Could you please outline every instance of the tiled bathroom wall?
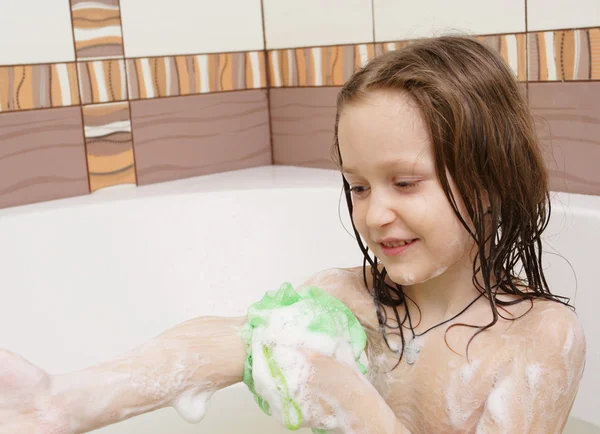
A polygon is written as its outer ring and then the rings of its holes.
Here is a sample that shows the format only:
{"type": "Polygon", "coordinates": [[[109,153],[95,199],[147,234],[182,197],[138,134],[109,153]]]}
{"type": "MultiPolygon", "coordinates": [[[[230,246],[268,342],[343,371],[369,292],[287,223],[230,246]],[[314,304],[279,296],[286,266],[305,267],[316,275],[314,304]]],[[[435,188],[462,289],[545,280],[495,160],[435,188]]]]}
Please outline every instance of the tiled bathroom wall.
{"type": "Polygon", "coordinates": [[[542,139],[554,190],[600,195],[600,85],[600,3],[596,0],[573,0],[568,6],[561,0],[426,0],[412,3],[399,0],[170,0],[5,0],[0,17],[0,208],[82,194],[117,185],[140,185],[259,165],[278,164],[333,168],[330,157],[337,90],[363,63],[381,52],[400,49],[414,38],[440,35],[450,32],[476,35],[502,54],[527,92],[542,139]]]}

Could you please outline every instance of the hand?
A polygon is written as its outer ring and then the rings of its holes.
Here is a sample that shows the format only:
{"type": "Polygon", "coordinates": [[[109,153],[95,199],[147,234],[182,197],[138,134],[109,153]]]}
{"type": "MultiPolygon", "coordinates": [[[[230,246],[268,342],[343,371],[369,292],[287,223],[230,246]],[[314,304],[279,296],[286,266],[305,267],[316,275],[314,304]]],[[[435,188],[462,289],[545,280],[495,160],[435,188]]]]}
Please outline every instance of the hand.
{"type": "Polygon", "coordinates": [[[316,428],[336,429],[347,434],[392,434],[409,432],[399,422],[390,407],[355,365],[351,365],[337,360],[324,354],[305,349],[301,351],[312,368],[307,387],[309,391],[304,395],[314,397],[314,401],[309,403],[309,407],[315,411],[310,415],[311,427],[316,428]],[[322,426],[323,422],[328,420],[333,423],[329,426],[322,426]],[[313,425],[316,421],[321,424],[313,425]]]}
{"type": "Polygon", "coordinates": [[[14,353],[0,349],[0,434],[71,434],[75,431],[71,429],[66,409],[61,407],[58,397],[52,395],[51,387],[52,379],[46,372],[14,353]]]}

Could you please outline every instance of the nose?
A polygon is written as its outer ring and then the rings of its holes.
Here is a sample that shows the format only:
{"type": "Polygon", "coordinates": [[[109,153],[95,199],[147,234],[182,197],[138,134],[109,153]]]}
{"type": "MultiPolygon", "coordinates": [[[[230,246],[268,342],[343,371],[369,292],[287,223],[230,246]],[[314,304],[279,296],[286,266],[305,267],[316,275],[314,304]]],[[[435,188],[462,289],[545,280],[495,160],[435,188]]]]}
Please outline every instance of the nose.
{"type": "Polygon", "coordinates": [[[396,217],[394,212],[392,199],[389,194],[382,190],[378,190],[373,189],[370,194],[366,216],[366,223],[369,228],[376,229],[393,222],[396,217]]]}

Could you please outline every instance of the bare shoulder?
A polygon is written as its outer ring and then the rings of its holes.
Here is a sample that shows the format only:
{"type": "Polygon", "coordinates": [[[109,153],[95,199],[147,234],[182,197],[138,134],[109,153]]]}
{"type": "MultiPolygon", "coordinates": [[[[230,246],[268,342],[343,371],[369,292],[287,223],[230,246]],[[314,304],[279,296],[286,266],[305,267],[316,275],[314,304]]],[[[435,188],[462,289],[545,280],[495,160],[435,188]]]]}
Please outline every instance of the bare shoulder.
{"type": "Polygon", "coordinates": [[[577,393],[584,369],[586,350],[585,338],[580,320],[572,309],[557,302],[537,299],[533,303],[531,309],[522,317],[514,321],[512,326],[504,333],[500,335],[502,350],[487,359],[486,381],[482,381],[485,398],[483,412],[478,422],[477,432],[529,432],[558,433],[562,431],[577,393]],[[515,399],[507,399],[508,393],[515,399]],[[523,402],[529,403],[527,407],[523,407],[523,402]]]}
{"type": "Polygon", "coordinates": [[[568,356],[567,359],[576,364],[580,363],[585,359],[586,345],[585,334],[580,319],[572,308],[558,302],[547,300],[535,300],[529,312],[515,322],[510,334],[524,337],[523,342],[527,342],[529,349],[536,352],[538,357],[568,356]]]}
{"type": "Polygon", "coordinates": [[[353,268],[333,268],[321,271],[310,276],[300,287],[312,286],[319,287],[340,300],[347,306],[348,306],[364,325],[376,326],[377,320],[373,299],[366,287],[362,274],[362,267],[357,267],[353,268]]]}

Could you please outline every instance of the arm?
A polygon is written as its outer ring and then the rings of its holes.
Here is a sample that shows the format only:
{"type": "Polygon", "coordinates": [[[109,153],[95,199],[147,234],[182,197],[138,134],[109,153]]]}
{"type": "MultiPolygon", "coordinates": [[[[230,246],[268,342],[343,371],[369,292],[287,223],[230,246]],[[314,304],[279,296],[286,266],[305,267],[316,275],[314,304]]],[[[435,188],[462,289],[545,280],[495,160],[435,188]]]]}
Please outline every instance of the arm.
{"type": "Polygon", "coordinates": [[[16,354],[0,350],[0,434],[75,434],[86,432],[119,422],[134,416],[168,406],[174,406],[183,417],[191,421],[202,419],[206,400],[217,390],[241,381],[245,358],[245,349],[240,334],[245,318],[200,317],[178,325],[118,358],[81,371],[52,377],[16,354]]]}
{"type": "Polygon", "coordinates": [[[362,433],[375,434],[410,434],[410,430],[398,419],[391,408],[374,387],[356,368],[319,353],[307,350],[303,352],[312,371],[310,385],[315,401],[312,405],[316,413],[327,417],[335,414],[339,429],[346,434],[362,433]]]}
{"type": "Polygon", "coordinates": [[[204,414],[203,401],[217,390],[241,381],[245,358],[245,349],[240,334],[245,318],[221,318],[201,317],[183,323],[165,332],[141,346],[115,360],[87,369],[55,378],[53,392],[68,410],[75,433],[81,433],[119,422],[134,416],[168,406],[174,406],[183,418],[197,422],[204,414]]]}
{"type": "MultiPolygon", "coordinates": [[[[15,354],[0,350],[0,434],[29,433],[73,434],[86,432],[125,420],[134,416],[172,405],[188,420],[198,420],[202,415],[202,400],[217,390],[241,381],[246,354],[240,331],[247,318],[207,318],[201,317],[180,324],[118,358],[81,371],[53,377],[15,354]],[[193,402],[195,397],[199,397],[199,406],[184,405],[193,402]]],[[[352,277],[347,271],[336,270],[316,274],[305,283],[317,285],[334,293],[356,312],[369,303],[358,297],[347,297],[348,282],[340,279],[339,272],[352,277]]]]}

